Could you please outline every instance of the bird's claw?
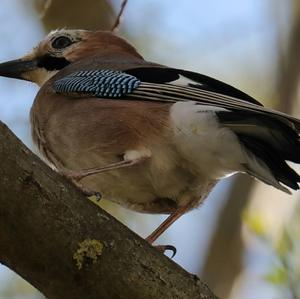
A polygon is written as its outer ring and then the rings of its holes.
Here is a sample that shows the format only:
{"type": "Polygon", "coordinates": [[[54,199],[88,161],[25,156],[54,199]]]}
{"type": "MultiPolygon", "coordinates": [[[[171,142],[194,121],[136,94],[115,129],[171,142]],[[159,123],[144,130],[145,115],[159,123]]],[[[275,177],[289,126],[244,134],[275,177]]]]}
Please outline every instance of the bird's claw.
{"type": "Polygon", "coordinates": [[[96,201],[99,202],[101,200],[102,196],[99,192],[95,192],[93,195],[96,197],[96,201]]]}
{"type": "Polygon", "coordinates": [[[61,174],[70,180],[85,196],[89,197],[94,196],[96,197],[96,201],[98,202],[100,201],[102,197],[101,193],[98,192],[90,189],[84,186],[80,183],[79,182],[78,177],[73,174],[77,172],[67,171],[61,171],[61,174]]]}
{"type": "Polygon", "coordinates": [[[95,196],[97,202],[99,202],[101,200],[102,196],[99,192],[90,190],[90,189],[79,187],[84,194],[85,195],[88,197],[95,196]]]}
{"type": "Polygon", "coordinates": [[[73,182],[80,190],[84,195],[88,197],[95,196],[97,202],[99,202],[100,201],[102,197],[101,193],[98,192],[90,189],[86,187],[75,181],[73,181],[73,182]]]}
{"type": "Polygon", "coordinates": [[[172,254],[171,259],[176,255],[177,251],[176,247],[172,245],[157,245],[153,247],[157,248],[156,249],[163,253],[165,253],[167,251],[172,251],[172,254]]]}

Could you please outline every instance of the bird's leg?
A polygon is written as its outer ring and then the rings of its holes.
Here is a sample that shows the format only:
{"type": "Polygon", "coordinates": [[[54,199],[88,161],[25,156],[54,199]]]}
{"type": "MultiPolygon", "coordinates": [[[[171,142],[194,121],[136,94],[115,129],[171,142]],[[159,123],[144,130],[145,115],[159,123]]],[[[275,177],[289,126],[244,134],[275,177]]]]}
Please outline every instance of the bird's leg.
{"type": "Polygon", "coordinates": [[[80,170],[67,170],[69,169],[60,170],[60,173],[72,181],[85,195],[90,196],[95,195],[98,200],[102,199],[100,193],[91,190],[85,186],[83,186],[79,181],[88,176],[103,173],[112,170],[128,167],[138,164],[151,157],[151,152],[145,148],[140,150],[130,150],[125,152],[123,160],[118,162],[112,163],[102,167],[98,167],[80,170]]]}
{"type": "Polygon", "coordinates": [[[163,233],[178,219],[184,214],[185,214],[188,209],[189,211],[190,205],[188,204],[184,206],[182,206],[179,208],[174,212],[167,217],[159,226],[159,227],[154,230],[146,239],[150,244],[151,244],[157,240],[161,235],[163,233]]]}
{"type": "Polygon", "coordinates": [[[71,179],[77,181],[77,182],[86,177],[92,175],[98,174],[117,169],[129,167],[140,163],[144,161],[150,157],[151,156],[149,152],[143,151],[127,151],[124,156],[124,160],[118,162],[112,163],[102,167],[98,167],[73,171],[75,170],[68,170],[64,172],[65,176],[66,176],[71,179]]]}
{"type": "Polygon", "coordinates": [[[69,170],[64,172],[65,176],[78,182],[79,181],[88,176],[103,173],[108,171],[117,169],[131,166],[136,164],[140,161],[128,161],[124,160],[119,162],[118,162],[107,165],[102,167],[98,167],[80,170],[69,170]]]}
{"type": "MultiPolygon", "coordinates": [[[[153,231],[145,240],[152,244],[160,237],[162,233],[163,233],[177,220],[189,210],[191,206],[192,202],[189,202],[189,203],[185,205],[180,207],[174,212],[168,216],[166,220],[165,220],[160,224],[158,228],[153,231]]],[[[159,245],[154,247],[163,252],[167,250],[169,250],[173,251],[173,253],[172,257],[174,257],[176,253],[176,249],[174,246],[170,245],[159,245]]]]}
{"type": "Polygon", "coordinates": [[[65,170],[61,171],[61,173],[73,182],[85,195],[89,197],[95,195],[98,202],[101,198],[101,194],[99,192],[91,190],[87,187],[81,184],[80,180],[88,176],[101,173],[112,170],[131,166],[136,164],[141,161],[139,160],[135,160],[131,161],[127,160],[126,162],[126,160],[119,162],[110,164],[106,166],[97,168],[93,168],[82,170],[77,171],[69,170],[65,170]]]}

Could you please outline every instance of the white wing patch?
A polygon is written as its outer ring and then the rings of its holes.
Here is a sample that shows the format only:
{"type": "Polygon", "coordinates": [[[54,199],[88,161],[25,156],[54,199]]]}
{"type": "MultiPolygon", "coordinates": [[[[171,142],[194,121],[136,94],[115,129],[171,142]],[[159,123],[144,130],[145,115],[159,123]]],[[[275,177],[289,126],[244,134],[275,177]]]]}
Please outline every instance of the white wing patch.
{"type": "Polygon", "coordinates": [[[168,82],[172,84],[185,86],[189,86],[189,84],[193,84],[202,85],[199,82],[195,81],[185,77],[186,76],[180,75],[179,74],[179,79],[175,80],[176,81],[168,82]]]}

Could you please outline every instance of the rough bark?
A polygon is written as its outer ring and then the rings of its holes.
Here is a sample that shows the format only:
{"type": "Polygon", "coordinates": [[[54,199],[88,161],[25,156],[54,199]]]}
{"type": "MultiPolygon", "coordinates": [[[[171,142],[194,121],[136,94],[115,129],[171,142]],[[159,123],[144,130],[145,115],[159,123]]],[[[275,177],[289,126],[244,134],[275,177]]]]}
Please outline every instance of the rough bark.
{"type": "Polygon", "coordinates": [[[197,277],[188,273],[108,214],[90,201],[69,181],[52,170],[43,162],[26,148],[11,132],[5,125],[0,122],[0,159],[1,163],[0,174],[0,261],[19,274],[43,293],[49,299],[59,298],[68,299],[85,298],[89,299],[162,298],[166,299],[183,298],[216,298],[204,283],[200,282],[197,277]]]}

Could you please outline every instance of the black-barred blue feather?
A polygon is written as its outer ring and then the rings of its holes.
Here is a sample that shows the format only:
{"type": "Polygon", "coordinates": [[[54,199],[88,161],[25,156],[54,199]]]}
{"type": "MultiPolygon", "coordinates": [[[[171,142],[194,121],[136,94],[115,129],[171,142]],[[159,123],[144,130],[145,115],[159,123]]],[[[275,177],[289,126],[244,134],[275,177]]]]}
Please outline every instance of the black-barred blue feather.
{"type": "Polygon", "coordinates": [[[55,91],[59,93],[87,93],[92,95],[96,97],[115,98],[119,98],[125,95],[130,93],[138,87],[141,82],[134,76],[119,71],[105,70],[94,70],[90,71],[81,71],[73,73],[65,77],[54,82],[53,86],[55,91]]]}

